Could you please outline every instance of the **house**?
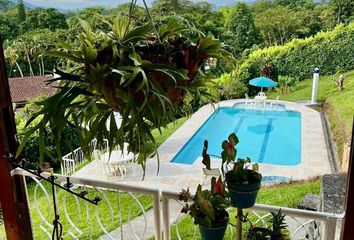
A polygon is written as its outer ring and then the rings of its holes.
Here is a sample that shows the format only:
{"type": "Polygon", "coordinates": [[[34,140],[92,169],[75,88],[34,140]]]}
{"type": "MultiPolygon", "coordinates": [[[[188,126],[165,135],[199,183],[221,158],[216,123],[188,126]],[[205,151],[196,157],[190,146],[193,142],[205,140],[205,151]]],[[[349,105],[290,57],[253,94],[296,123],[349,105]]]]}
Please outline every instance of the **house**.
{"type": "Polygon", "coordinates": [[[45,76],[33,76],[13,78],[9,78],[9,83],[12,100],[16,107],[16,108],[20,108],[33,99],[41,96],[46,95],[50,96],[54,94],[56,90],[54,86],[57,86],[57,83],[52,83],[50,84],[46,81],[53,79],[53,75],[47,75],[45,76]]]}

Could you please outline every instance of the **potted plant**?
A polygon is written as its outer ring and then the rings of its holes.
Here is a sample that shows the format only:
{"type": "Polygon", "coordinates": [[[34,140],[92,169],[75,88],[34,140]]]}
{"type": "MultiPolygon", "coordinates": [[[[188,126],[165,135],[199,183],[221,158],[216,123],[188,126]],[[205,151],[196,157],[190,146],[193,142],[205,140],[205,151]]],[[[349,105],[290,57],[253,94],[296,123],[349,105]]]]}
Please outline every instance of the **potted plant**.
{"type": "Polygon", "coordinates": [[[178,198],[181,201],[187,202],[186,203],[182,210],[183,213],[189,213],[194,220],[194,224],[199,225],[202,240],[223,240],[227,226],[229,221],[229,217],[228,213],[226,209],[229,205],[228,196],[225,190],[225,186],[220,177],[216,182],[215,176],[211,180],[211,190],[202,190],[202,186],[198,185],[197,191],[193,197],[191,195],[188,189],[181,192],[178,198]],[[189,205],[188,202],[192,201],[193,203],[189,205]]]}
{"type": "Polygon", "coordinates": [[[260,188],[262,176],[258,171],[258,164],[251,164],[250,158],[242,159],[235,160],[237,152],[235,147],[239,141],[235,133],[229,134],[228,140],[225,140],[222,144],[223,150],[221,154],[222,158],[222,172],[224,173],[224,167],[228,171],[224,174],[225,178],[231,199],[231,205],[238,208],[247,208],[252,207],[255,203],[258,191],[260,188]],[[231,168],[229,171],[230,166],[231,164],[231,168]]]}
{"type": "Polygon", "coordinates": [[[288,226],[285,222],[285,214],[282,214],[281,210],[280,208],[278,212],[271,212],[272,217],[268,221],[270,225],[269,227],[254,227],[251,223],[251,227],[249,230],[247,234],[247,239],[250,240],[289,240],[290,238],[290,234],[288,230],[288,226]]]}

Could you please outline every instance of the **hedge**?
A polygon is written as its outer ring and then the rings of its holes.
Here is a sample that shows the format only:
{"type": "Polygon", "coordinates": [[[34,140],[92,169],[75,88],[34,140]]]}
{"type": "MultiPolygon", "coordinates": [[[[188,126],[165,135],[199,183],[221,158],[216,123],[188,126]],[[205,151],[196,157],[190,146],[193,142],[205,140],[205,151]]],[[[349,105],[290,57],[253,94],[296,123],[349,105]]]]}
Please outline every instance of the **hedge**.
{"type": "Polygon", "coordinates": [[[238,71],[239,79],[245,83],[252,78],[257,77],[261,75],[261,69],[267,65],[273,65],[278,75],[289,76],[297,78],[301,80],[311,77],[315,66],[320,69],[321,74],[333,74],[339,69],[344,70],[350,70],[354,68],[354,21],[347,26],[339,25],[332,31],[319,33],[313,37],[302,39],[295,39],[283,46],[276,46],[254,51],[241,65],[238,71]]]}

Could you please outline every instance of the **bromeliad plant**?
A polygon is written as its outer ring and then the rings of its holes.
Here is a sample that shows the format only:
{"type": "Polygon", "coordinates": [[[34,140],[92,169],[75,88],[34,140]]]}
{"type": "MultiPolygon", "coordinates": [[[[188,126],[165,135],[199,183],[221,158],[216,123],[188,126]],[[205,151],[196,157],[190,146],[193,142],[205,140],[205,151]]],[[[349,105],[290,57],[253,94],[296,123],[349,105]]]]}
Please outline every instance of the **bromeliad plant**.
{"type": "Polygon", "coordinates": [[[235,133],[229,134],[228,140],[225,140],[222,144],[222,148],[223,150],[221,154],[222,160],[222,171],[226,181],[228,189],[230,193],[231,200],[231,204],[235,207],[240,208],[247,208],[253,206],[255,202],[258,191],[260,187],[262,176],[258,171],[258,164],[251,164],[250,158],[242,159],[235,160],[237,153],[236,146],[239,142],[238,138],[235,133]],[[226,174],[224,169],[227,170],[226,174]],[[231,164],[231,169],[229,169],[231,164]]]}
{"type": "Polygon", "coordinates": [[[283,214],[281,210],[280,208],[278,212],[271,212],[271,217],[268,222],[269,223],[267,227],[254,227],[251,222],[251,227],[249,230],[247,234],[247,239],[250,240],[289,240],[290,238],[290,233],[288,229],[288,226],[285,221],[285,214],[283,214]]]}
{"type": "Polygon", "coordinates": [[[259,172],[258,174],[259,167],[258,164],[251,164],[251,159],[247,157],[246,159],[240,159],[236,160],[237,150],[235,146],[239,143],[239,140],[235,133],[229,134],[228,140],[223,141],[222,146],[223,150],[221,154],[222,160],[222,169],[223,173],[225,168],[228,170],[231,164],[231,169],[225,173],[225,178],[227,182],[231,182],[243,184],[250,184],[258,182],[261,180],[262,176],[259,172]]]}
{"type": "MultiPolygon", "coordinates": [[[[63,131],[68,125],[77,130],[80,138],[80,144],[85,153],[89,154],[89,144],[95,137],[99,145],[104,143],[104,139],[108,139],[110,149],[128,142],[132,151],[144,153],[148,142],[154,142],[154,138],[151,133],[152,129],[160,129],[175,119],[176,113],[183,103],[186,94],[210,96],[202,89],[210,83],[201,77],[204,63],[211,58],[232,58],[219,41],[204,35],[183,19],[174,17],[158,27],[150,23],[140,26],[134,25],[130,17],[117,17],[112,23],[101,19],[108,25],[109,31],[93,31],[87,22],[80,20],[83,31],[78,38],[79,47],[75,48],[68,44],[63,42],[58,43],[59,50],[47,52],[48,55],[55,56],[67,61],[66,69],[56,69],[56,73],[61,76],[53,81],[61,81],[56,94],[39,103],[41,109],[31,117],[27,125],[39,121],[28,129],[18,152],[18,155],[30,135],[36,131],[40,131],[40,156],[44,157],[44,140],[48,126],[54,135],[58,147],[60,142],[65,141],[70,145],[70,141],[63,136],[63,131]],[[115,111],[121,114],[121,124],[117,123],[114,115],[115,111]]],[[[143,156],[141,164],[145,167],[143,156]]],[[[61,153],[57,152],[60,160],[61,153]]]]}
{"type": "Polygon", "coordinates": [[[186,204],[181,211],[184,213],[189,213],[194,220],[194,224],[203,226],[207,228],[217,228],[223,226],[228,223],[228,214],[225,208],[229,207],[228,195],[225,190],[225,186],[220,177],[217,181],[214,176],[211,181],[211,190],[202,190],[202,186],[198,184],[198,188],[193,198],[189,190],[190,189],[184,190],[178,195],[178,200],[186,202],[186,204]],[[187,203],[192,201],[193,203],[190,205],[187,203]]]}

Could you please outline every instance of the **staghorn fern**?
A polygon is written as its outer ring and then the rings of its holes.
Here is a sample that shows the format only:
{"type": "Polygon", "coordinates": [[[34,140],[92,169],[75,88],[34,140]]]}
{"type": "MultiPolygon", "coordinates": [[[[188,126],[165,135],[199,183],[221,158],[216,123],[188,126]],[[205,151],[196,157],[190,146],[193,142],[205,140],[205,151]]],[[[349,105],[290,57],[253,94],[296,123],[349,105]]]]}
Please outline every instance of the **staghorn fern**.
{"type": "MultiPolygon", "coordinates": [[[[47,134],[45,128],[49,127],[55,138],[57,151],[60,159],[59,142],[64,141],[70,146],[70,141],[63,136],[63,130],[66,124],[76,129],[79,135],[80,144],[84,152],[89,155],[89,144],[95,137],[99,146],[104,144],[103,139],[108,139],[110,152],[116,145],[123,146],[123,142],[128,142],[131,151],[145,153],[145,148],[148,142],[155,142],[150,130],[155,129],[160,129],[175,119],[176,113],[183,103],[186,94],[210,96],[202,89],[209,84],[205,79],[199,78],[200,68],[208,58],[217,58],[224,57],[232,59],[231,55],[225,51],[219,41],[203,35],[181,19],[172,19],[165,24],[158,27],[159,37],[154,33],[155,28],[150,24],[139,26],[133,26],[127,17],[118,17],[112,23],[106,22],[110,29],[109,32],[99,31],[93,32],[87,22],[80,20],[83,31],[78,37],[79,47],[75,48],[64,42],[58,42],[58,50],[45,53],[68,61],[66,70],[55,69],[57,73],[62,76],[52,81],[61,81],[56,94],[40,102],[40,110],[33,114],[27,124],[29,127],[17,154],[20,153],[29,136],[36,131],[40,131],[40,155],[41,161],[45,154],[44,139],[47,134]],[[114,117],[114,112],[119,112],[123,118],[119,126],[114,117]],[[36,124],[31,124],[35,120],[36,124]]],[[[145,170],[146,155],[139,160],[145,170]]]]}

